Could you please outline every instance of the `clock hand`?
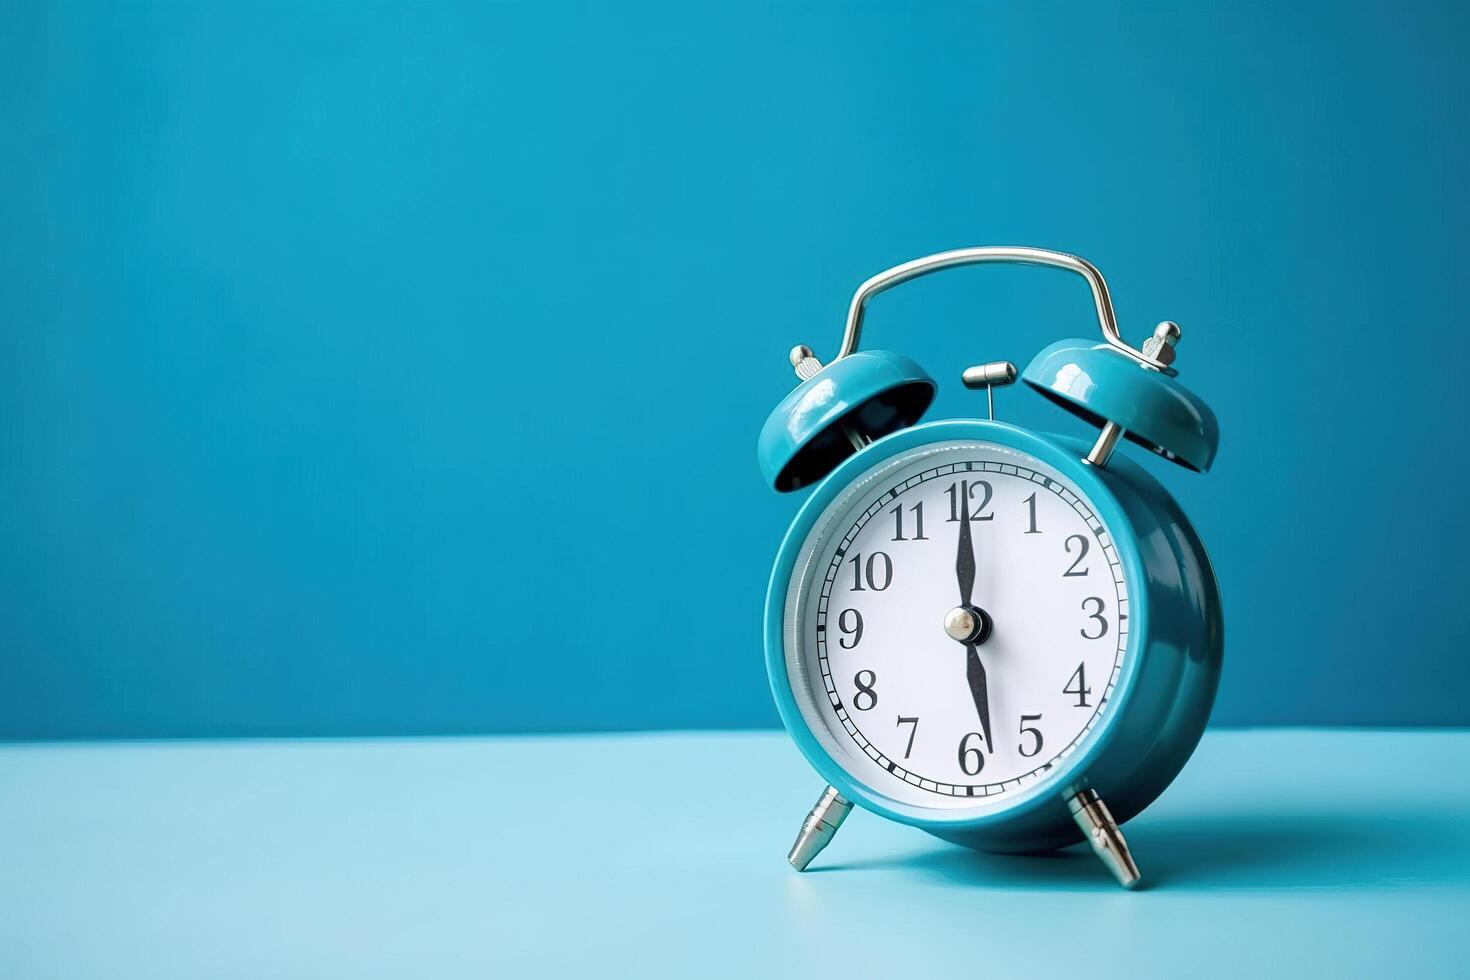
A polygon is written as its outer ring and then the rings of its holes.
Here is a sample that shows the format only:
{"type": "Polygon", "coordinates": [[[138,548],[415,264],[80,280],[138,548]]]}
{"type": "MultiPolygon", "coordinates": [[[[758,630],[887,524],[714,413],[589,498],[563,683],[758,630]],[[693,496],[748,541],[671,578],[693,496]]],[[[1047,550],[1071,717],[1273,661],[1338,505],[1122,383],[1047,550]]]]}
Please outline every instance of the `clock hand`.
{"type": "Polygon", "coordinates": [[[991,733],[986,672],[977,652],[976,645],[972,643],[966,645],[967,653],[967,679],[979,718],[987,751],[993,754],[993,745],[991,733]]]}
{"type": "MultiPolygon", "coordinates": [[[[978,621],[984,616],[971,605],[976,571],[976,562],[968,509],[968,485],[962,480],[960,486],[961,507],[956,568],[961,604],[960,608],[973,614],[978,621]]],[[[965,644],[967,652],[967,680],[980,722],[987,751],[993,753],[988,698],[987,678],[974,641],[977,637],[972,634],[965,644]]]]}
{"type": "Polygon", "coordinates": [[[956,569],[962,607],[970,607],[976,572],[976,564],[968,512],[968,486],[961,480],[960,489],[962,497],[956,569]]]}

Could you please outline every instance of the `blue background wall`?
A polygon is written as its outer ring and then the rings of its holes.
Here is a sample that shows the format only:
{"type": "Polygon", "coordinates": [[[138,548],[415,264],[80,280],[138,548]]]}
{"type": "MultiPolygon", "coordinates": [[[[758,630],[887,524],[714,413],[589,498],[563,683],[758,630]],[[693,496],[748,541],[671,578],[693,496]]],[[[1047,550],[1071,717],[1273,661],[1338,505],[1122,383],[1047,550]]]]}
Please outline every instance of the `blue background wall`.
{"type": "MultiPolygon", "coordinates": [[[[1033,243],[1076,251],[1102,266],[1133,340],[1165,316],[1183,324],[1182,376],[1217,407],[1225,437],[1218,469],[1204,479],[1157,465],[1213,547],[1231,619],[1217,723],[1470,723],[1462,684],[1470,575],[1465,478],[1467,201],[1470,7],[1382,2],[1366,5],[1189,4],[777,5],[406,4],[5,5],[0,41],[0,737],[441,732],[774,725],[760,664],[758,620],[769,559],[798,500],[773,496],[758,479],[753,439],[766,413],[792,382],[784,352],[799,341],[830,357],[850,291],[867,275],[910,256],[967,243],[1033,243]]],[[[936,416],[980,411],[956,377],[969,362],[1027,358],[1051,339],[1094,330],[1084,286],[1054,272],[985,269],[925,282],[875,303],[867,340],[911,352],[944,383],[936,416]]],[[[1031,394],[1002,394],[1004,417],[1070,432],[1080,427],[1031,394]]]]}

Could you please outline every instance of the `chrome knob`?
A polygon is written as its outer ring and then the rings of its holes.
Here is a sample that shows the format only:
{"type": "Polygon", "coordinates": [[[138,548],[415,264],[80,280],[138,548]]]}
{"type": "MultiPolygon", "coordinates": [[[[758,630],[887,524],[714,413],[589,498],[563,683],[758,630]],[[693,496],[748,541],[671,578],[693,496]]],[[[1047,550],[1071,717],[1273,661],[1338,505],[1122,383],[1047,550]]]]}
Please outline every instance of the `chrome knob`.
{"type": "Polygon", "coordinates": [[[1181,337],[1181,330],[1175,322],[1165,320],[1157,325],[1152,336],[1145,340],[1141,349],[1143,354],[1165,366],[1172,365],[1176,356],[1175,347],[1181,337]]]}

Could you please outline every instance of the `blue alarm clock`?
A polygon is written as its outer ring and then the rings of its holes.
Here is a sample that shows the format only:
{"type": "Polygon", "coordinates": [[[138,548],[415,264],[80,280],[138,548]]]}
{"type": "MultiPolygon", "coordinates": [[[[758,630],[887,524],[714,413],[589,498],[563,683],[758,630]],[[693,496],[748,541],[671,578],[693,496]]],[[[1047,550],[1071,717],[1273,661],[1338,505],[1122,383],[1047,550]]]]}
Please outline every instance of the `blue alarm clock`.
{"type": "Polygon", "coordinates": [[[759,437],[759,464],[780,493],[814,487],[778,549],[763,621],[766,663],[774,698],[787,731],[828,785],[800,830],[788,860],[800,871],[825,847],[854,805],[960,844],[1003,853],[1049,850],[1087,840],[1124,886],[1133,887],[1141,875],[1118,826],[1149,806],[1181,770],[1202,735],[1215,695],[1222,661],[1223,625],[1219,591],[1205,549],[1180,507],[1158,481],[1116,449],[1125,439],[1192,471],[1206,472],[1216,456],[1219,426],[1209,406],[1179,383],[1173,363],[1180,328],[1166,320],[1139,349],[1121,339],[1104,277],[1089,262],[1070,254],[1025,247],[977,247],[944,252],[899,265],[864,282],[852,299],[840,352],[824,367],[805,346],[791,352],[799,383],[772,412],[759,437]],[[995,361],[963,371],[965,385],[987,390],[990,417],[920,422],[937,385],[912,359],[888,350],[858,350],[865,308],[872,296],[915,278],[957,266],[990,262],[1036,264],[1079,273],[1091,288],[1102,340],[1064,339],[1041,351],[1020,376],[1030,388],[1101,429],[1092,444],[995,421],[993,389],[1015,381],[1015,366],[995,361]]]}

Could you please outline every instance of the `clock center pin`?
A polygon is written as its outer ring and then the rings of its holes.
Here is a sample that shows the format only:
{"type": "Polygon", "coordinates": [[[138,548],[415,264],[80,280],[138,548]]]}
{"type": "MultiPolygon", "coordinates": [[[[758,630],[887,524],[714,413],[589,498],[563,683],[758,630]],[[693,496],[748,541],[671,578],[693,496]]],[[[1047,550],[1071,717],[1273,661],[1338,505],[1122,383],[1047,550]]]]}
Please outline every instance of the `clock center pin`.
{"type": "Polygon", "coordinates": [[[944,630],[949,637],[962,644],[983,644],[991,633],[993,624],[989,615],[983,610],[976,607],[962,605],[954,608],[947,612],[944,618],[944,630]]]}

